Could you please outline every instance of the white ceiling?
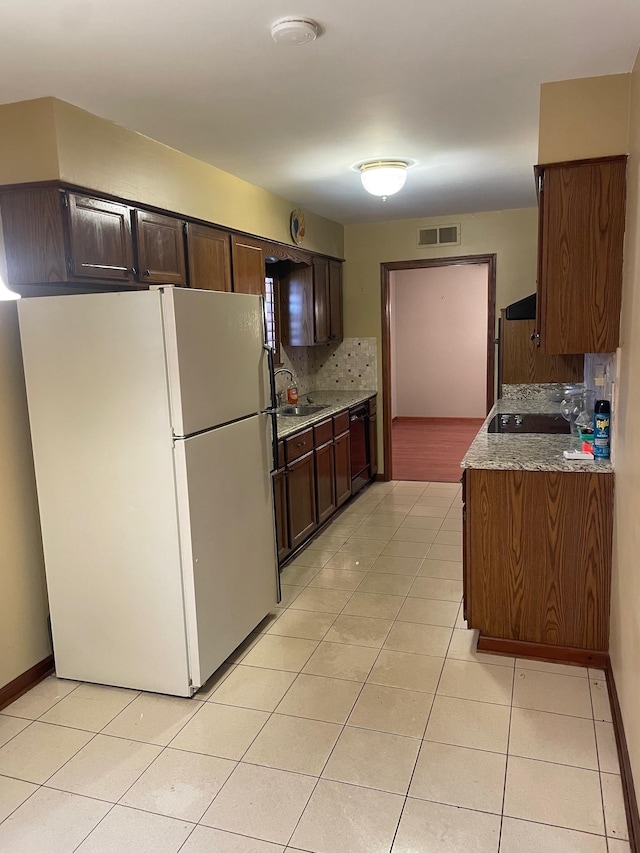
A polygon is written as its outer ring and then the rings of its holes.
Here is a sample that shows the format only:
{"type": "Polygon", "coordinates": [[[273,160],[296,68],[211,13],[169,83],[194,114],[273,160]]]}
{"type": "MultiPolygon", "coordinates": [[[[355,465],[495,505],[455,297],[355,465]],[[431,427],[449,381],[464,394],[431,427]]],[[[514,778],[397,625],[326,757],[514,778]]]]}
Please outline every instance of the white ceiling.
{"type": "Polygon", "coordinates": [[[536,161],[539,86],[540,82],[631,71],[640,41],[640,1],[632,0],[282,0],[5,0],[0,7],[0,103],[52,95],[145,134],[286,197],[299,206],[344,223],[439,215],[535,205],[532,166],[536,161]],[[353,164],[377,156],[416,160],[403,191],[384,202],[364,192],[353,164]],[[283,16],[309,16],[318,21],[324,31],[318,41],[303,47],[276,45],[269,36],[270,23],[283,16]]]}

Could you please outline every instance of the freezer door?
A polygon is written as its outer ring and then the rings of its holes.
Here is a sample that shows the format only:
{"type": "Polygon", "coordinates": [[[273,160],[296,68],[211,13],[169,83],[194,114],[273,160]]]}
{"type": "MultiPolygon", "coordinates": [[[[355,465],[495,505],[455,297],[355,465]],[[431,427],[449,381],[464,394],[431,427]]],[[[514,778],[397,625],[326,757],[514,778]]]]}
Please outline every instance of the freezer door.
{"type": "Polygon", "coordinates": [[[186,289],[166,288],[162,293],[173,430],[176,436],[187,436],[259,412],[270,405],[267,354],[264,350],[264,327],[262,299],[251,295],[186,289]]]}
{"type": "Polygon", "coordinates": [[[191,674],[195,688],[204,683],[276,604],[277,574],[273,506],[270,473],[270,418],[262,414],[175,442],[175,451],[185,599],[191,674]]]}

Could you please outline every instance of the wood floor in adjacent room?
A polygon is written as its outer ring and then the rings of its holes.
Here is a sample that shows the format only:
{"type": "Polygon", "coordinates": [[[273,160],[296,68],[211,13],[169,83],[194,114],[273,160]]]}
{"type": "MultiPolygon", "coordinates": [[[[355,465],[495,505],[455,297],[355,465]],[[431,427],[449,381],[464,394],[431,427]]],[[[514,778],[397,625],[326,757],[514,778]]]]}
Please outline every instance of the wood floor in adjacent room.
{"type": "Polygon", "coordinates": [[[394,480],[411,480],[437,482],[458,482],[461,476],[460,462],[483,422],[483,418],[398,418],[393,422],[392,431],[393,468],[392,476],[394,480]]]}

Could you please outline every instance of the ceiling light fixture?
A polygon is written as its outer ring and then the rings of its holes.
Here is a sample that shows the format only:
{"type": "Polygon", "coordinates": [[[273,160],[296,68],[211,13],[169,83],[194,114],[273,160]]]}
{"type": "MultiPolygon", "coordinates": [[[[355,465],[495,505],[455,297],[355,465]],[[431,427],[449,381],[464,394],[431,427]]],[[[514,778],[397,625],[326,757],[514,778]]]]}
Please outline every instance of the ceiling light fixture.
{"type": "Polygon", "coordinates": [[[8,288],[3,279],[0,275],[0,301],[5,301],[21,299],[20,294],[16,293],[8,288]]]}
{"type": "Polygon", "coordinates": [[[307,44],[315,40],[321,32],[318,24],[314,20],[305,18],[283,18],[274,22],[271,27],[271,33],[272,37],[277,43],[291,45],[302,45],[307,44]]]}
{"type": "Polygon", "coordinates": [[[406,173],[409,163],[403,160],[377,160],[364,162],[358,166],[360,172],[362,184],[366,191],[373,195],[380,196],[385,200],[388,196],[396,193],[404,186],[406,179],[406,173]]]}

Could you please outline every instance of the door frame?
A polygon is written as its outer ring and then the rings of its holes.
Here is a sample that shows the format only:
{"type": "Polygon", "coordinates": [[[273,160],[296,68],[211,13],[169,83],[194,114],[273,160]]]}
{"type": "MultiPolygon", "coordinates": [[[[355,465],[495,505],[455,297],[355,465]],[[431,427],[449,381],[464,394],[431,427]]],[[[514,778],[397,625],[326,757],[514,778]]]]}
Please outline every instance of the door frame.
{"type": "Polygon", "coordinates": [[[487,264],[488,270],[487,363],[486,414],[495,402],[496,288],[496,253],[487,254],[387,262],[380,263],[381,277],[382,324],[382,391],[383,425],[384,480],[388,481],[392,479],[392,416],[391,393],[391,361],[390,340],[391,304],[390,273],[395,271],[432,268],[436,267],[487,264]]]}

